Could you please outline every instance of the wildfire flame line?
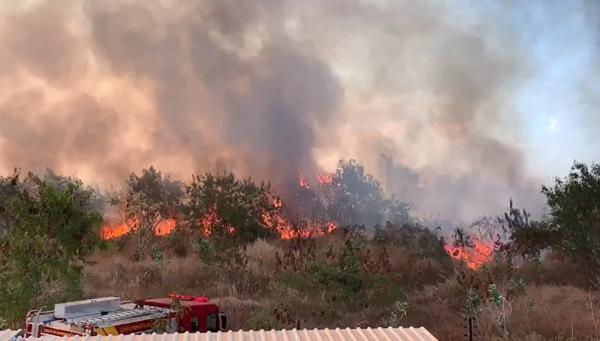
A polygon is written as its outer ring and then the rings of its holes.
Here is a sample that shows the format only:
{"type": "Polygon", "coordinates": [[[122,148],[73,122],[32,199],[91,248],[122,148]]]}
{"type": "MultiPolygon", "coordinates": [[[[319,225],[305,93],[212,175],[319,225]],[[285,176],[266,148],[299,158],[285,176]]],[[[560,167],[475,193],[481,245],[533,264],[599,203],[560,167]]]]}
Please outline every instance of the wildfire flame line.
{"type": "MultiPolygon", "coordinates": [[[[276,231],[281,239],[287,240],[295,238],[308,237],[318,237],[332,232],[338,228],[338,224],[332,221],[326,222],[310,222],[308,227],[303,229],[297,229],[292,226],[280,212],[271,213],[265,212],[262,216],[264,225],[276,231]]],[[[122,237],[138,228],[138,221],[134,220],[129,226],[127,223],[113,224],[105,224],[101,230],[101,237],[106,240],[110,240],[122,237]]],[[[207,238],[213,235],[213,227],[223,224],[217,213],[216,208],[213,208],[199,220],[200,235],[207,238]]],[[[166,219],[157,224],[154,232],[156,236],[167,236],[175,230],[178,222],[174,219],[166,219]]],[[[283,207],[283,203],[280,198],[276,197],[272,199],[273,205],[277,210],[283,207]]],[[[235,226],[226,226],[225,232],[231,235],[235,234],[236,230],[235,226]]]]}
{"type": "Polygon", "coordinates": [[[464,262],[468,268],[475,270],[479,269],[483,265],[490,262],[492,260],[494,247],[492,243],[487,243],[474,238],[472,239],[473,245],[472,247],[458,247],[451,245],[445,245],[444,247],[449,256],[453,258],[464,262]]]}

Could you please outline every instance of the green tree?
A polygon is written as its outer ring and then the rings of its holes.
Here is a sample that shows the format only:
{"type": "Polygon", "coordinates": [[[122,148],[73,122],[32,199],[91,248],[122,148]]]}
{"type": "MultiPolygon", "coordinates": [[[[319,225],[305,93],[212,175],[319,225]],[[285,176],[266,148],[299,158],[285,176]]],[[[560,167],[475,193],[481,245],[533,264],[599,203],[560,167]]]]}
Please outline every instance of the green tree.
{"type": "Polygon", "coordinates": [[[360,225],[368,227],[389,222],[400,225],[409,222],[409,205],[400,201],[396,198],[386,199],[379,183],[374,177],[366,173],[363,166],[355,160],[340,160],[331,181],[328,185],[321,188],[323,199],[329,218],[347,226],[354,225],[360,225]]]}
{"type": "Polygon", "coordinates": [[[279,210],[278,199],[272,195],[270,185],[262,183],[258,185],[249,179],[239,180],[235,178],[233,174],[213,175],[208,173],[200,176],[193,176],[193,181],[187,188],[186,216],[189,221],[189,225],[213,237],[231,236],[246,241],[253,240],[259,237],[269,237],[275,235],[275,231],[265,223],[265,215],[274,216],[279,210]]]}
{"type": "Polygon", "coordinates": [[[496,251],[504,254],[511,265],[512,263],[512,256],[520,256],[524,261],[535,260],[539,260],[542,251],[558,244],[560,240],[557,232],[549,228],[548,222],[544,219],[540,220],[532,220],[529,214],[526,210],[515,207],[511,198],[509,202],[509,211],[504,213],[503,217],[497,217],[497,220],[503,232],[503,235],[508,235],[508,242],[503,242],[499,234],[496,237],[496,251]]]}
{"type": "Polygon", "coordinates": [[[562,251],[573,258],[576,262],[590,277],[594,278],[600,274],[600,165],[594,163],[590,166],[575,162],[569,175],[564,179],[556,179],[553,187],[543,187],[542,191],[547,196],[547,202],[550,207],[550,229],[558,233],[560,240],[559,245],[562,251]]]}
{"type": "Polygon", "coordinates": [[[80,181],[68,178],[60,178],[56,181],[49,182],[31,174],[21,180],[20,175],[16,172],[12,177],[0,178],[0,186],[2,194],[2,216],[6,227],[5,233],[0,240],[0,301],[2,305],[0,317],[6,320],[11,326],[16,327],[22,322],[27,309],[40,308],[59,300],[80,297],[81,265],[85,258],[91,254],[99,242],[98,230],[102,217],[92,209],[94,194],[92,190],[84,187],[80,181]]]}

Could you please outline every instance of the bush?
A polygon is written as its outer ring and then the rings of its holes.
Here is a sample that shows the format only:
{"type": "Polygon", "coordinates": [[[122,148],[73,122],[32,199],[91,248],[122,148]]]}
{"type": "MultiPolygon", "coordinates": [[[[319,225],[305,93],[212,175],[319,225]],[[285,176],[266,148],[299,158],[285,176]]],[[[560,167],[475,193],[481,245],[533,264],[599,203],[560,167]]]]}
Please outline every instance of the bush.
{"type": "Polygon", "coordinates": [[[309,266],[308,273],[309,278],[319,284],[322,288],[326,290],[329,299],[333,301],[347,301],[349,300],[364,288],[365,280],[364,274],[359,272],[344,271],[326,263],[316,262],[309,266]]]}
{"type": "Polygon", "coordinates": [[[217,261],[214,246],[210,241],[206,239],[199,238],[195,240],[192,245],[192,248],[195,254],[197,254],[200,259],[204,262],[208,264],[212,263],[217,261]]]}
{"type": "Polygon", "coordinates": [[[277,320],[267,311],[263,310],[259,310],[257,311],[253,311],[250,316],[246,321],[245,328],[251,330],[268,330],[279,329],[279,324],[277,320]]]}
{"type": "Polygon", "coordinates": [[[4,194],[0,206],[1,219],[6,222],[7,232],[0,240],[0,300],[2,307],[0,314],[11,326],[19,326],[27,310],[65,299],[71,299],[80,297],[81,262],[94,251],[99,244],[98,230],[102,217],[91,208],[96,196],[92,189],[85,188],[81,182],[68,178],[55,178],[51,183],[30,173],[22,182],[17,174],[10,178],[0,178],[0,191],[4,194]]]}
{"type": "Polygon", "coordinates": [[[591,280],[595,279],[600,273],[600,164],[592,164],[590,168],[586,164],[575,163],[568,177],[564,180],[556,179],[553,188],[543,187],[543,192],[547,198],[547,202],[551,209],[551,228],[560,234],[560,247],[567,254],[573,258],[582,271],[588,273],[591,280]]]}
{"type": "Polygon", "coordinates": [[[177,257],[182,258],[186,257],[188,253],[188,249],[191,244],[190,241],[190,234],[178,228],[170,234],[169,234],[168,238],[170,247],[173,251],[173,252],[177,257]]]}

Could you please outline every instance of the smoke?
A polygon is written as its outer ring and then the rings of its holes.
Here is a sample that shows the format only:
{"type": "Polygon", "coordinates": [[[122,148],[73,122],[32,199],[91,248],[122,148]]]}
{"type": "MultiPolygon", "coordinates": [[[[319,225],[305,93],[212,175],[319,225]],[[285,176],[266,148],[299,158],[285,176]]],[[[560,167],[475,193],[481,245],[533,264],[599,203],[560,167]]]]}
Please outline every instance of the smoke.
{"type": "Polygon", "coordinates": [[[278,2],[247,2],[242,5],[235,1],[171,2],[122,1],[110,2],[47,1],[28,8],[9,11],[3,19],[2,39],[9,42],[12,53],[3,57],[3,65],[11,65],[15,73],[4,77],[5,84],[16,82],[24,88],[16,91],[5,90],[9,95],[1,102],[0,111],[5,123],[0,130],[4,146],[2,156],[4,164],[37,169],[48,167],[62,171],[71,171],[81,165],[94,166],[84,174],[100,180],[114,180],[151,163],[172,170],[182,167],[181,173],[222,168],[277,181],[296,176],[300,171],[317,172],[311,150],[316,143],[314,131],[316,125],[328,125],[334,116],[342,93],[339,84],[326,63],[305,46],[282,35],[278,2]],[[78,14],[77,20],[72,20],[67,13],[78,14]],[[142,102],[133,104],[129,96],[142,102]]]}
{"type": "Polygon", "coordinates": [[[192,172],[232,170],[238,174],[283,183],[333,167],[338,158],[358,158],[384,182],[387,191],[415,204],[423,214],[434,213],[448,219],[465,219],[506,206],[509,195],[526,205],[540,203],[538,181],[529,175],[520,142],[524,137],[520,112],[514,107],[519,88],[532,72],[523,41],[509,21],[515,5],[481,5],[474,8],[435,1],[363,1],[185,0],[141,1],[45,0],[0,6],[0,41],[4,47],[0,52],[0,170],[17,166],[38,171],[48,168],[100,184],[118,184],[129,172],[153,165],[171,175],[186,179],[192,172]],[[382,169],[380,156],[383,152],[394,160],[382,169]]]}
{"type": "MultiPolygon", "coordinates": [[[[600,3],[592,0],[583,2],[584,24],[590,34],[589,38],[591,46],[589,56],[591,62],[584,78],[581,83],[582,90],[580,99],[583,107],[584,117],[582,124],[583,129],[590,132],[587,140],[597,151],[600,146],[598,138],[600,132],[600,82],[598,82],[600,75],[600,3]]],[[[600,158],[600,154],[596,157],[600,158]]]]}

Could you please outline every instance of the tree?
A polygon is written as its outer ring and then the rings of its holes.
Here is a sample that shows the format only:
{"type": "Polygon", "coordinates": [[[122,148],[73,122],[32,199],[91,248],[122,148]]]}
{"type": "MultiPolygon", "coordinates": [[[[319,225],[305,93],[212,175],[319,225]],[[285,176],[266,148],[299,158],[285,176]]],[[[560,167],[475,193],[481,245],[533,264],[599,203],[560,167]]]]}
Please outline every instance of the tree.
{"type": "Polygon", "coordinates": [[[387,222],[391,222],[398,225],[406,223],[410,220],[409,213],[409,205],[401,202],[395,198],[385,199],[380,185],[375,178],[365,172],[364,167],[355,160],[340,160],[335,173],[328,185],[322,188],[324,200],[329,218],[347,226],[352,225],[361,225],[369,227],[387,222]]]}
{"type": "Polygon", "coordinates": [[[556,245],[559,241],[559,236],[557,232],[549,228],[548,224],[544,219],[540,220],[532,220],[529,213],[524,209],[520,209],[514,206],[512,199],[509,200],[509,211],[504,213],[503,217],[497,217],[497,220],[501,227],[504,234],[509,234],[509,242],[503,242],[501,237],[497,234],[495,246],[497,251],[504,252],[510,262],[513,255],[518,255],[525,261],[532,259],[539,259],[542,251],[556,245]]]}
{"type": "Polygon", "coordinates": [[[102,217],[91,209],[94,195],[92,190],[84,187],[80,181],[69,178],[60,178],[52,184],[30,173],[23,181],[17,172],[12,177],[0,178],[0,186],[2,194],[2,216],[6,226],[6,232],[0,239],[0,301],[2,305],[0,316],[15,327],[22,322],[27,309],[39,308],[59,300],[80,297],[81,262],[92,253],[99,241],[98,230],[102,217]]]}
{"type": "Polygon", "coordinates": [[[128,226],[132,227],[132,231],[135,235],[136,245],[136,259],[142,259],[148,250],[159,224],[165,220],[177,217],[184,193],[182,184],[167,177],[163,177],[160,171],[152,167],[143,170],[140,176],[133,173],[129,176],[124,190],[111,200],[111,204],[116,207],[122,219],[128,226]]]}
{"type": "Polygon", "coordinates": [[[575,162],[568,176],[564,179],[556,179],[553,187],[543,187],[542,192],[547,196],[547,202],[550,207],[550,228],[560,235],[560,247],[566,254],[571,256],[582,269],[593,278],[600,273],[600,165],[594,163],[589,167],[582,163],[575,162]]]}
{"type": "Polygon", "coordinates": [[[186,216],[189,220],[190,226],[194,226],[206,236],[220,237],[231,236],[247,241],[262,237],[275,236],[275,231],[265,223],[265,216],[273,217],[279,210],[278,198],[272,196],[270,185],[262,183],[258,185],[249,179],[239,180],[235,178],[233,174],[215,175],[207,173],[201,176],[193,176],[193,181],[187,188],[186,216]]]}

